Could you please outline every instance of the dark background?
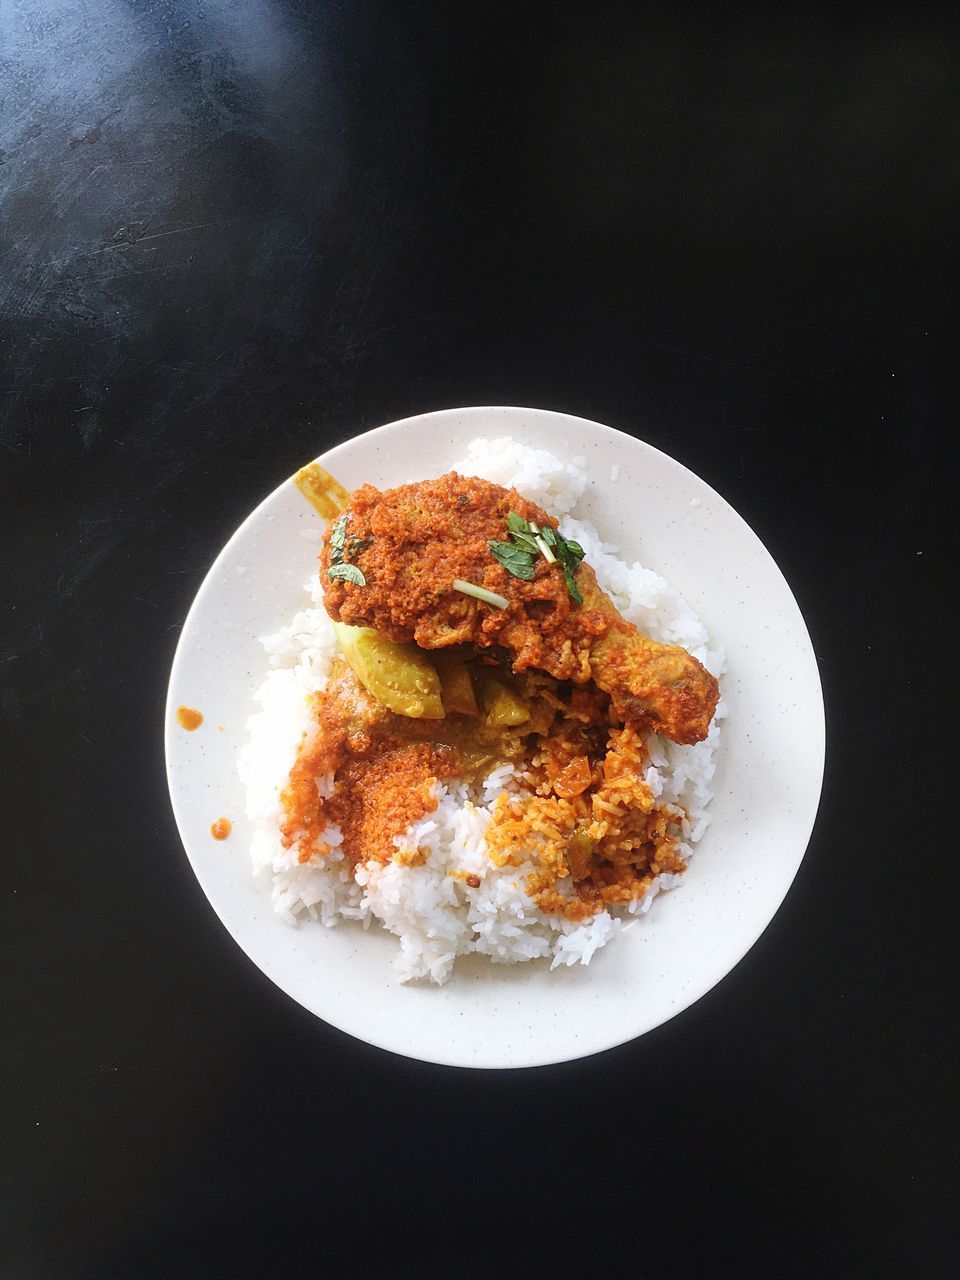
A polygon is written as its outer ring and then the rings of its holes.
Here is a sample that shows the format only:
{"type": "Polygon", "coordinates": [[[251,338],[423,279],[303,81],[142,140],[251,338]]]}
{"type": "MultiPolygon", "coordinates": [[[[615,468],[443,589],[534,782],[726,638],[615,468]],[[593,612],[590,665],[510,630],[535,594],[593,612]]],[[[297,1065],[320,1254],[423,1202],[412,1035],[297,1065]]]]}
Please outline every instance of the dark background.
{"type": "Polygon", "coordinates": [[[0,224],[2,617],[3,841],[0,930],[4,953],[0,1275],[18,1277],[195,1277],[287,1274],[572,1275],[827,1277],[957,1275],[957,840],[947,819],[959,689],[949,619],[956,590],[955,318],[960,111],[956,28],[911,6],[858,18],[764,9],[227,0],[0,0],[0,224]],[[828,766],[818,826],[796,884],[771,927],[740,967],[696,1007],[643,1039],[590,1060],[526,1073],[474,1073],[423,1066],[353,1042],[293,1004],[253,968],[215,919],[183,856],[167,800],[161,749],[163,695],[180,623],[211,559],[248,509],[308,457],[360,430],[424,409],[498,403],[553,407],[605,421],[663,448],[713,484],[759,532],[799,596],[820,661],[828,714],[828,766]]]}

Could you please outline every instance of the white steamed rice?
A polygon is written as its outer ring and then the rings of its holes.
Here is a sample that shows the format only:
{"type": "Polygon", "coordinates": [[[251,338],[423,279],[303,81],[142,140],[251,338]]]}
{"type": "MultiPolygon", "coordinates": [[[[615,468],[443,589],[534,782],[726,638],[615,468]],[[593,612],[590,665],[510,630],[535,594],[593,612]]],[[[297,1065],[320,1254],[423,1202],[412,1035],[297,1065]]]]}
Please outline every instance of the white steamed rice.
{"type": "MultiPolygon", "coordinates": [[[[238,765],[247,790],[246,812],[254,827],[251,853],[255,872],[269,878],[275,912],[292,925],[307,919],[332,927],[344,920],[377,921],[399,937],[398,977],[447,981],[457,956],[477,952],[501,964],[549,957],[552,966],[585,963],[618,932],[623,914],[646,913],[658,891],[674,887],[683,876],[662,874],[654,881],[642,899],[617,913],[605,911],[580,924],[542,913],[523,889],[523,879],[533,866],[496,868],[487,857],[483,837],[496,797],[512,787],[512,765],[494,770],[471,799],[463,782],[436,783],[437,808],[397,840],[398,847],[426,851],[426,861],[414,867],[371,861],[350,872],[338,828],[330,826],[321,837],[332,849],[322,864],[297,862],[296,851],[282,847],[280,798],[303,736],[313,731],[309,696],[324,689],[337,649],[332,625],[322,606],[322,590],[317,576],[305,587],[311,602],[286,626],[262,641],[272,667],[255,697],[260,709],[249,720],[249,738],[238,765]],[[465,874],[481,879],[478,889],[465,884],[465,874]]],[[[723,673],[723,652],[710,648],[705,627],[686,601],[652,570],[618,559],[616,548],[602,541],[594,528],[573,514],[588,477],[585,458],[565,463],[548,453],[506,439],[473,441],[456,471],[512,486],[559,518],[562,533],[579,541],[601,584],[626,618],[655,639],[684,646],[716,675],[723,673]]],[[[687,861],[708,825],[711,785],[724,707],[722,700],[705,742],[683,747],[652,734],[646,780],[660,803],[674,802],[686,810],[681,851],[687,861]]],[[[319,780],[320,791],[333,785],[329,778],[319,780]]]]}

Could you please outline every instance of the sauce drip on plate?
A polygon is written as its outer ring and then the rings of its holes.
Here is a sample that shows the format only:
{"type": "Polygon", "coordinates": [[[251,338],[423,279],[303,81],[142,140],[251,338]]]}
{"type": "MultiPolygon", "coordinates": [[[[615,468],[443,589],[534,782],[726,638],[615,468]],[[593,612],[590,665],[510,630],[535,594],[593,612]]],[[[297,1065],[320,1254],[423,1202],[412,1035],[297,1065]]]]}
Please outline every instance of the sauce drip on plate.
{"type": "Polygon", "coordinates": [[[195,731],[203,722],[204,716],[199,710],[185,705],[180,705],[176,712],[176,718],[180,727],[188,731],[195,731]]]}
{"type": "Polygon", "coordinates": [[[232,824],[228,818],[220,817],[212,824],[210,829],[212,837],[217,840],[224,840],[228,838],[232,830],[232,824]]]}
{"type": "Polygon", "coordinates": [[[332,519],[346,507],[350,499],[350,493],[330,473],[313,461],[300,469],[293,477],[294,484],[322,518],[328,520],[332,519]]]}

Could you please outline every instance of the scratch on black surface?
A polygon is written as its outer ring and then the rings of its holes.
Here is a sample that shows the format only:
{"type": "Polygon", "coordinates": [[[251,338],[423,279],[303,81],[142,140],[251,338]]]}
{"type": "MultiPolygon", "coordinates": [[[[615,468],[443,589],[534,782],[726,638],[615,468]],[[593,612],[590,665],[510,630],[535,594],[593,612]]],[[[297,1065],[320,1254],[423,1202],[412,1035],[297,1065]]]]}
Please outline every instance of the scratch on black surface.
{"type": "MultiPolygon", "coordinates": [[[[38,380],[30,384],[34,388],[41,388],[55,385],[65,382],[75,382],[79,380],[76,374],[72,374],[61,377],[38,380]]],[[[13,392],[19,390],[15,384],[5,384],[0,390],[9,391],[13,392]]]]}
{"type": "MultiPolygon", "coordinates": [[[[133,245],[144,237],[144,233],[150,224],[150,219],[135,221],[122,225],[116,230],[111,238],[112,244],[116,246],[123,244],[133,245]]],[[[112,247],[108,245],[103,248],[112,247]]]]}
{"type": "Polygon", "coordinates": [[[655,342],[650,344],[659,349],[681,355],[689,358],[759,373],[784,381],[798,387],[803,388],[804,384],[786,375],[744,362],[732,360],[686,350],[655,342]]]}
{"type": "Polygon", "coordinates": [[[130,276],[147,274],[159,271],[171,271],[191,266],[191,262],[175,262],[171,263],[165,263],[158,266],[135,269],[126,271],[122,270],[105,273],[94,276],[86,276],[81,274],[65,276],[62,278],[67,281],[82,281],[86,283],[123,278],[130,276]]]}
{"type": "Polygon", "coordinates": [[[100,245],[95,249],[76,255],[77,258],[96,256],[115,250],[127,248],[135,244],[140,246],[157,239],[186,234],[215,227],[224,227],[247,221],[268,221],[272,219],[294,216],[301,211],[295,209],[263,213],[250,213],[227,218],[217,218],[202,222],[155,231],[148,235],[144,233],[151,224],[150,218],[143,221],[132,221],[117,228],[108,242],[100,245]]]}

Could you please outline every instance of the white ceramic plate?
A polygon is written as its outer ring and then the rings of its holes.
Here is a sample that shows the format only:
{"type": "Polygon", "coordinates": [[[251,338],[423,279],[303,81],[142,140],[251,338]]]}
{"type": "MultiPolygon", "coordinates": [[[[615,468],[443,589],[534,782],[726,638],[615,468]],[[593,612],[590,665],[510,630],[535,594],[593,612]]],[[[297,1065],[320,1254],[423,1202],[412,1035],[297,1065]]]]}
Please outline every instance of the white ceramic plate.
{"type": "Polygon", "coordinates": [[[210,903],[242,949],[281,989],[329,1023],[365,1041],[421,1060],[473,1067],[528,1067],[581,1057],[640,1036],[689,1006],[732,970],[770,922],[798,870],[817,812],[824,761],[824,715],[817,663],[800,611],[772,557],[730,505],[694,474],[658,450],[601,424],[549,411],[499,407],[441,411],[393,423],[344,442],[318,460],[350,489],[367,480],[383,488],[448,471],[473,437],[507,435],[562,456],[586,456],[592,475],[579,509],[624,556],[657,570],[685,595],[729,657],[723,689],[729,708],[719,755],[711,822],[681,887],[656,899],[648,915],[626,927],[589,965],[548,971],[545,962],[496,967],[480,957],[460,959],[447,986],[397,984],[391,963],[398,941],[380,928],[289,926],[272,912],[268,887],[251,878],[243,791],[235,768],[255,690],[264,677],[267,660],[257,638],[274,631],[302,607],[302,586],[315,570],[316,544],[298,535],[320,523],[290,480],[275,490],[240,526],[209,571],[185,622],[172,670],[166,714],[166,757],[172,803],[187,854],[210,903]],[[174,714],[180,703],[199,708],[206,720],[193,734],[178,728],[174,714]],[[211,839],[210,824],[223,815],[233,820],[233,835],[224,842],[211,839]]]}

